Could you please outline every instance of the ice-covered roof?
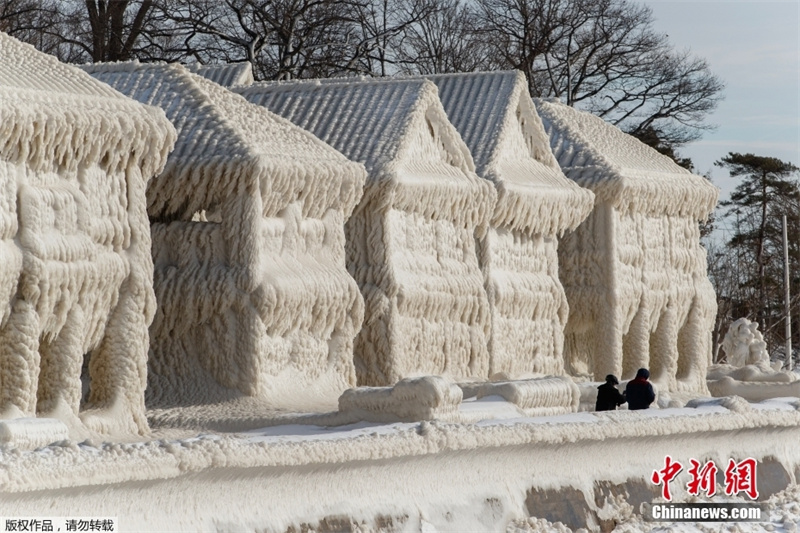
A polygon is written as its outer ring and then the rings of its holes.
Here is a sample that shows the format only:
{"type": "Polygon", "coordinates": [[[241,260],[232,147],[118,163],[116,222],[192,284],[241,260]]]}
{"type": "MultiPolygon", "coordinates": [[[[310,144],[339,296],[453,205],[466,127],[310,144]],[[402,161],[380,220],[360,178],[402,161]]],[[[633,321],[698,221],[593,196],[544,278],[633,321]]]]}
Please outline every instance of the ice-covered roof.
{"type": "Polygon", "coordinates": [[[303,201],[303,216],[320,216],[329,208],[340,209],[349,215],[361,195],[365,170],[312,135],[262,107],[248,103],[245,99],[177,64],[144,64],[130,62],[124,63],[92,65],[85,67],[93,76],[141,102],[161,107],[178,130],[178,139],[164,171],[148,187],[148,211],[151,217],[190,219],[198,211],[211,208],[234,195],[251,194],[253,185],[260,188],[263,214],[272,217],[297,199],[303,201]]]}
{"type": "Polygon", "coordinates": [[[251,85],[254,81],[254,77],[251,63],[246,61],[244,62],[208,65],[195,64],[185,65],[189,70],[225,87],[230,87],[242,85],[251,85]]]}
{"type": "Polygon", "coordinates": [[[474,226],[488,223],[495,201],[495,194],[490,185],[474,173],[474,163],[467,147],[456,130],[448,120],[439,100],[436,86],[432,82],[420,79],[356,80],[301,81],[278,83],[259,83],[234,89],[252,102],[265,106],[318,136],[354,161],[363,162],[369,172],[365,201],[377,195],[388,194],[385,204],[439,218],[474,226]]]}
{"type": "Polygon", "coordinates": [[[551,147],[564,173],[580,185],[593,191],[599,200],[609,203],[618,209],[656,214],[689,216],[704,220],[715,208],[719,191],[709,181],[686,170],[667,157],[598,117],[552,100],[537,100],[535,104],[550,139],[551,147]]]}
{"type": "Polygon", "coordinates": [[[565,177],[550,149],[549,140],[531,100],[524,75],[517,70],[428,76],[438,86],[440,98],[449,119],[459,132],[470,150],[479,175],[492,181],[498,190],[498,200],[492,223],[498,226],[508,226],[534,233],[555,234],[575,227],[586,217],[593,207],[593,195],[565,177]]]}
{"type": "Polygon", "coordinates": [[[142,168],[143,175],[149,177],[163,165],[174,133],[165,119],[162,111],[139,104],[74,67],[61,63],[55,58],[0,32],[0,158],[40,169],[62,168],[73,169],[82,164],[99,162],[105,169],[127,168],[133,158],[133,164],[142,168]]]}

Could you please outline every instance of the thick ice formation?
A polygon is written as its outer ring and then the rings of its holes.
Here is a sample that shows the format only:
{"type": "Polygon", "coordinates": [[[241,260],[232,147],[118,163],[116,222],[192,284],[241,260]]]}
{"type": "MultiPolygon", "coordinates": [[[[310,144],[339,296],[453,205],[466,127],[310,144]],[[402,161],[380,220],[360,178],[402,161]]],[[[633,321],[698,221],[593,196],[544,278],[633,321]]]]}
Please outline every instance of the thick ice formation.
{"type": "Polygon", "coordinates": [[[552,376],[550,377],[526,380],[494,382],[484,384],[477,392],[477,399],[495,395],[499,396],[521,408],[527,416],[545,416],[563,414],[578,411],[581,397],[581,392],[579,388],[569,377],[552,376]]]}
{"type": "Polygon", "coordinates": [[[247,61],[242,62],[208,65],[194,64],[186,65],[187,69],[225,87],[230,87],[242,85],[246,86],[254,83],[254,77],[251,63],[247,61]]]}
{"type": "Polygon", "coordinates": [[[722,347],[727,357],[727,363],[735,367],[741,367],[770,361],[766,348],[766,344],[756,322],[752,322],[745,318],[740,318],[731,324],[722,342],[722,347]]]}
{"type": "Polygon", "coordinates": [[[144,401],[149,325],[155,311],[149,225],[145,208],[146,181],[163,167],[176,134],[162,112],[129,99],[80,71],[0,33],[0,296],[0,418],[40,415],[61,418],[71,427],[80,429],[79,411],[84,424],[95,431],[146,432],[144,401]],[[89,398],[82,398],[81,370],[88,356],[89,398]]]}
{"type": "Polygon", "coordinates": [[[595,210],[577,230],[563,238],[559,249],[560,273],[571,310],[565,333],[566,366],[574,374],[592,373],[597,380],[610,373],[630,378],[639,367],[650,367],[652,378],[668,391],[705,392],[705,372],[711,356],[711,331],[716,311],[715,295],[706,273],[705,251],[700,244],[698,223],[714,209],[719,191],[706,180],[676,165],[673,161],[597,117],[551,101],[536,101],[536,106],[550,137],[551,147],[566,176],[596,193],[595,210]]]}
{"type": "Polygon", "coordinates": [[[429,78],[437,84],[440,98],[449,119],[460,133],[473,157],[478,175],[491,181],[497,190],[498,198],[488,232],[479,243],[479,255],[491,308],[490,375],[502,372],[512,377],[534,374],[562,374],[564,330],[568,313],[568,304],[558,273],[558,236],[566,230],[573,230],[590,212],[593,206],[593,193],[578,186],[563,175],[550,149],[549,140],[531,100],[524,75],[517,71],[433,76],[429,78]]]}
{"type": "Polygon", "coordinates": [[[426,376],[415,378],[404,378],[391,387],[362,387],[346,390],[339,399],[339,411],[359,419],[380,422],[395,421],[458,420],[458,407],[462,399],[462,391],[457,385],[440,376],[426,376]]]}
{"type": "Polygon", "coordinates": [[[69,427],[60,420],[52,418],[35,418],[31,417],[0,421],[0,445],[9,448],[24,450],[29,450],[50,445],[55,442],[63,441],[69,438],[69,427]]]}
{"type": "Polygon", "coordinates": [[[433,82],[421,80],[392,80],[349,82],[300,82],[281,84],[259,84],[235,89],[252,102],[263,105],[320,137],[353,160],[364,162],[369,173],[363,199],[347,224],[348,267],[358,282],[366,302],[365,323],[355,343],[355,359],[359,385],[388,386],[405,377],[423,375],[445,375],[455,379],[477,377],[485,379],[489,373],[488,341],[490,325],[488,303],[473,236],[485,232],[493,212],[496,195],[490,183],[476,176],[470,152],[446,117],[433,82]]]}
{"type": "Polygon", "coordinates": [[[361,196],[366,171],[302,129],[179,65],[126,63],[86,67],[96,77],[140,101],[162,107],[178,130],[178,142],[163,171],[147,188],[148,210],[152,224],[155,288],[159,306],[152,328],[148,397],[154,406],[204,403],[243,395],[263,397],[272,405],[311,396],[335,402],[340,392],[356,384],[351,345],[363,319],[363,302],[356,283],[345,268],[344,224],[361,196]]]}

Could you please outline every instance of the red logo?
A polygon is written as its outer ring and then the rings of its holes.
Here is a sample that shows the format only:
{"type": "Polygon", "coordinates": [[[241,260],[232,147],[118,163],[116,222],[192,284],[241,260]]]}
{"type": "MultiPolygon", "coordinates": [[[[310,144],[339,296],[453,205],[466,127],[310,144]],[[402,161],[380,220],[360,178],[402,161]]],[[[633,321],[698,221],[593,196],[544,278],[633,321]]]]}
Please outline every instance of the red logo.
{"type": "MultiPolygon", "coordinates": [[[[737,495],[742,492],[754,501],[759,497],[756,485],[756,470],[757,464],[754,458],[748,458],[738,463],[730,458],[724,474],[724,491],[726,495],[737,495]]],[[[691,480],[686,484],[688,495],[699,495],[702,490],[709,498],[716,493],[716,475],[719,469],[713,461],[708,461],[702,464],[694,459],[690,459],[691,466],[688,471],[691,480]]],[[[668,454],[665,458],[665,465],[663,469],[653,471],[651,478],[653,485],[662,485],[662,497],[668,501],[673,500],[669,485],[683,469],[683,465],[679,462],[675,461],[668,454]]]]}

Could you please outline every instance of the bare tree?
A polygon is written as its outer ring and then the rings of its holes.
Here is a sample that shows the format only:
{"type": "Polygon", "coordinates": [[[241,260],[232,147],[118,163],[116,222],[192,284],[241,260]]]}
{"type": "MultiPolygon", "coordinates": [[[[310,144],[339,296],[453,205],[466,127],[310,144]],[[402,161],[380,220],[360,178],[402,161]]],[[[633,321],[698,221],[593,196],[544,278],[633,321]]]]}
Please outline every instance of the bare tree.
{"type": "Polygon", "coordinates": [[[175,30],[182,40],[180,55],[205,63],[220,61],[248,61],[252,63],[256,77],[260,79],[288,79],[304,77],[322,77],[341,72],[351,59],[350,49],[354,39],[353,22],[356,18],[356,12],[367,0],[177,0],[176,5],[171,11],[171,18],[176,26],[175,30]]]}
{"type": "Polygon", "coordinates": [[[121,61],[137,58],[144,59],[163,58],[163,47],[160,43],[171,30],[164,25],[162,14],[166,0],[62,0],[58,2],[59,16],[59,23],[48,31],[60,40],[59,56],[62,60],[70,62],[82,62],[121,61]]]}
{"type": "Polygon", "coordinates": [[[478,0],[483,39],[504,67],[520,69],[527,74],[532,95],[562,97],[567,104],[588,110],[629,132],[639,133],[652,128],[663,141],[676,146],[698,138],[708,127],[704,120],[720,101],[723,84],[710,70],[706,62],[686,52],[675,51],[665,35],[654,32],[652,12],[649,7],[622,0],[478,0]]]}
{"type": "Polygon", "coordinates": [[[728,200],[721,203],[725,222],[733,227],[725,252],[731,257],[726,261],[734,267],[720,272],[720,279],[735,272],[735,283],[728,282],[715,284],[718,294],[730,299],[734,318],[745,317],[758,321],[769,348],[783,344],[783,304],[784,288],[783,275],[782,216],[786,214],[788,221],[790,270],[792,282],[797,283],[800,270],[800,186],[797,179],[798,167],[775,158],[747,154],[731,153],[714,164],[727,169],[731,177],[741,180],[728,200]]]}
{"type": "Polygon", "coordinates": [[[57,5],[54,0],[1,0],[0,5],[0,30],[24,42],[34,45],[38,49],[47,53],[55,53],[60,41],[50,36],[47,30],[56,24],[58,19],[57,5]]]}
{"type": "Polygon", "coordinates": [[[354,37],[349,48],[351,57],[346,66],[346,71],[384,76],[395,72],[395,67],[403,58],[402,50],[405,33],[416,24],[423,24],[437,13],[438,7],[436,0],[368,0],[355,6],[350,35],[354,37]]]}
{"type": "Polygon", "coordinates": [[[400,51],[399,63],[404,72],[420,74],[430,74],[456,72],[468,72],[481,69],[488,70],[494,66],[491,62],[488,46],[478,36],[479,19],[472,5],[462,0],[431,0],[433,11],[426,17],[407,26],[403,32],[404,39],[400,51]]]}

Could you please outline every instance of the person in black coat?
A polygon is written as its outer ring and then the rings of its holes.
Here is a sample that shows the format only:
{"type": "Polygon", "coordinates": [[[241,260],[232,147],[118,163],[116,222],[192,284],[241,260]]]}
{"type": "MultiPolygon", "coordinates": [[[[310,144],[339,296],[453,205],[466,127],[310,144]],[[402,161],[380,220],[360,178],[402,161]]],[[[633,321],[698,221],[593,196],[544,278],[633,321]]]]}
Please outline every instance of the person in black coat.
{"type": "Polygon", "coordinates": [[[614,375],[610,374],[606,376],[606,382],[598,387],[598,391],[596,403],[596,411],[616,410],[616,407],[626,402],[626,399],[624,395],[620,393],[616,387],[619,383],[617,378],[614,375]]]}
{"type": "Polygon", "coordinates": [[[628,402],[629,410],[636,410],[647,409],[655,399],[655,393],[651,383],[648,380],[650,374],[647,369],[642,368],[637,371],[636,377],[626,385],[625,395],[628,402]]]}

